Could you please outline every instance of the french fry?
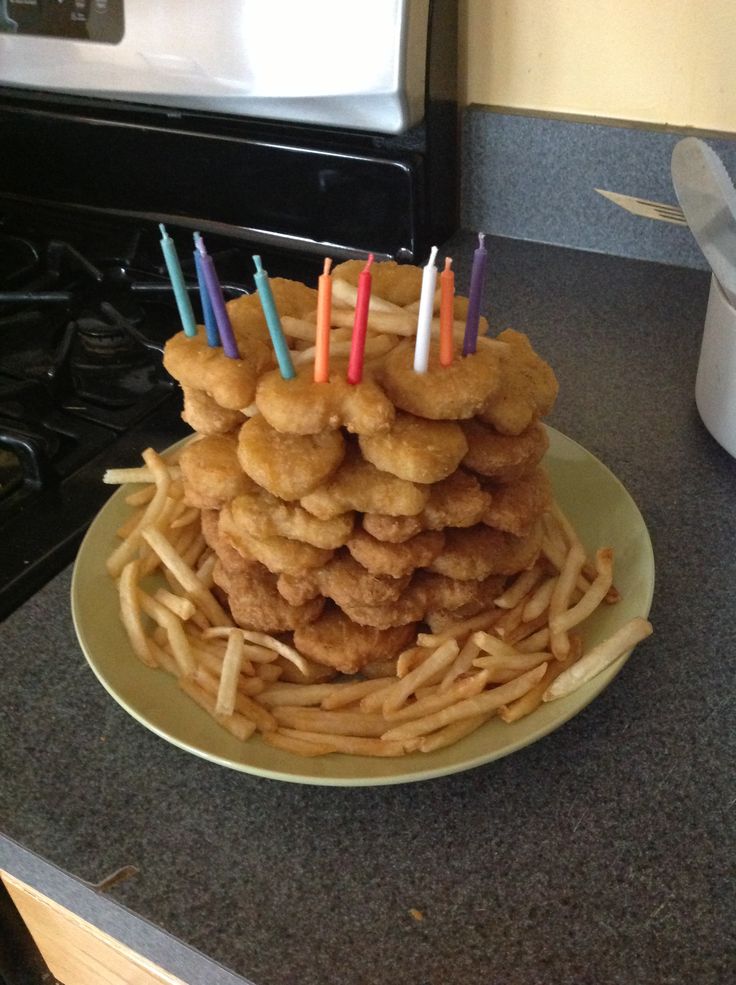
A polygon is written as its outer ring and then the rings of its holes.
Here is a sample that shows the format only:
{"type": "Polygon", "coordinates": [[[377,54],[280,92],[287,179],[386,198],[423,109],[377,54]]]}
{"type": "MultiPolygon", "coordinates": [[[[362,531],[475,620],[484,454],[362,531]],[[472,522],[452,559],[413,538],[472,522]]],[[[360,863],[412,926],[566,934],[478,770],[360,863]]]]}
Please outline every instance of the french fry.
{"type": "Polygon", "coordinates": [[[158,588],[154,594],[154,599],[164,605],[177,615],[184,622],[193,618],[195,611],[195,607],[191,600],[183,596],[172,593],[163,588],[158,588]]]}
{"type": "Polygon", "coordinates": [[[109,574],[115,578],[119,576],[123,568],[128,561],[133,559],[141,543],[142,532],[149,525],[155,523],[165,504],[171,479],[169,471],[160,456],[153,449],[149,448],[143,452],[143,457],[156,480],[156,493],[146,507],[137,525],[129,535],[112,553],[105,562],[109,574]]]}
{"type": "MultiPolygon", "coordinates": [[[[357,288],[342,278],[334,277],[332,288],[332,299],[352,309],[356,307],[358,295],[357,288]]],[[[380,311],[397,314],[404,314],[403,308],[372,293],[369,302],[369,311],[373,312],[380,311]]]]}
{"type": "Polygon", "coordinates": [[[563,660],[553,660],[548,663],[545,673],[541,680],[524,695],[499,709],[499,717],[508,724],[518,720],[530,714],[538,708],[542,703],[544,693],[551,683],[566,669],[580,658],[582,651],[582,638],[576,634],[570,636],[571,647],[568,656],[563,660]]]}
{"type": "Polygon", "coordinates": [[[611,548],[597,550],[596,557],[596,577],[590,587],[582,596],[576,604],[562,612],[556,613],[550,612],[550,631],[552,635],[566,632],[589,617],[607,596],[613,581],[613,552],[611,548]]]}
{"type": "Polygon", "coordinates": [[[512,655],[500,656],[487,655],[477,658],[473,661],[473,665],[486,671],[489,683],[501,684],[509,682],[521,674],[553,659],[551,653],[546,651],[539,651],[527,653],[516,653],[512,655]]]}
{"type": "MultiPolygon", "coordinates": [[[[244,640],[273,650],[280,656],[291,662],[304,673],[308,673],[309,668],[307,660],[292,647],[271,635],[264,633],[240,629],[244,640]]],[[[229,628],[221,626],[215,626],[204,633],[205,638],[228,635],[229,628]]]]}
{"type": "MultiPolygon", "coordinates": [[[[157,481],[155,469],[148,465],[128,468],[110,468],[104,472],[102,480],[104,484],[111,484],[115,485],[145,483],[153,483],[157,481]]],[[[178,467],[166,467],[170,478],[178,477],[182,474],[178,467]]]]}
{"type": "Polygon", "coordinates": [[[324,697],[321,703],[321,707],[326,710],[337,710],[359,701],[368,694],[381,690],[391,683],[392,678],[375,678],[349,683],[333,684],[331,692],[324,697]]]}
{"type": "Polygon", "coordinates": [[[540,582],[544,575],[544,568],[540,565],[535,565],[515,578],[511,585],[507,587],[501,595],[493,601],[496,606],[503,609],[512,610],[528,596],[536,585],[540,582]]]}
{"type": "Polygon", "coordinates": [[[245,741],[252,736],[256,728],[255,723],[237,712],[226,716],[222,715],[217,716],[215,711],[216,699],[192,680],[179,679],[179,687],[212,717],[216,719],[219,723],[241,741],[245,741]]]}
{"type": "Polygon", "coordinates": [[[162,532],[156,529],[148,528],[141,531],[144,539],[181,584],[185,591],[189,593],[213,624],[226,627],[232,624],[230,619],[211,593],[199,580],[193,570],[173,548],[162,532]]]}
{"type": "Polygon", "coordinates": [[[419,752],[429,753],[454,744],[461,739],[472,733],[488,721],[491,716],[487,714],[480,714],[462,719],[445,726],[419,740],[419,752]]]}
{"type": "Polygon", "coordinates": [[[259,696],[259,702],[267,707],[272,708],[279,706],[298,706],[302,707],[322,705],[323,700],[335,692],[337,685],[328,683],[307,685],[284,682],[275,684],[265,689],[259,696]]]}
{"type": "Polygon", "coordinates": [[[411,720],[428,716],[462,700],[473,696],[481,692],[489,680],[489,675],[485,670],[457,681],[444,692],[436,691],[432,694],[418,699],[414,703],[406,705],[395,712],[385,715],[386,719],[393,723],[411,720]]]}
{"type": "Polygon", "coordinates": [[[545,702],[553,700],[571,693],[592,679],[640,642],[649,636],[653,630],[651,623],[642,617],[636,617],[627,622],[609,637],[586,653],[575,663],[558,676],[556,680],[548,687],[543,696],[545,702]]]}
{"type": "Polygon", "coordinates": [[[158,663],[151,649],[141,618],[141,610],[138,598],[138,583],[139,563],[136,559],[125,564],[118,583],[121,619],[129,637],[133,650],[143,663],[151,667],[156,667],[158,663]]]}
{"type": "Polygon", "coordinates": [[[465,643],[453,662],[447,670],[442,680],[439,685],[439,692],[446,692],[451,686],[457,677],[467,672],[472,667],[473,661],[479,654],[480,648],[471,636],[465,643]]]}
{"type": "Polygon", "coordinates": [[[390,741],[378,738],[337,734],[330,735],[288,728],[282,728],[280,734],[291,738],[328,746],[332,752],[340,752],[352,755],[384,757],[399,757],[418,748],[419,743],[415,740],[399,741],[390,741]]]}
{"type": "Polygon", "coordinates": [[[181,622],[173,612],[138,587],[138,598],[141,609],[163,628],[166,632],[168,640],[182,676],[191,678],[196,668],[187,637],[181,622]]]}
{"type": "Polygon", "coordinates": [[[429,734],[458,720],[483,714],[487,715],[498,710],[502,706],[519,697],[541,680],[547,666],[543,664],[538,667],[521,675],[514,680],[473,697],[465,699],[434,714],[393,727],[383,734],[383,740],[403,740],[429,734]]]}
{"type": "Polygon", "coordinates": [[[417,645],[427,647],[436,647],[451,639],[463,639],[475,630],[486,629],[494,624],[504,612],[495,608],[481,613],[461,622],[454,624],[437,634],[426,634],[420,633],[417,638],[417,645]]]}
{"type": "Polygon", "coordinates": [[[322,734],[370,737],[379,737],[387,728],[387,721],[380,715],[346,711],[326,711],[321,709],[286,706],[275,706],[273,710],[273,716],[281,727],[289,727],[322,734]]]}
{"type": "Polygon", "coordinates": [[[229,716],[234,712],[240,674],[244,659],[243,647],[244,643],[242,635],[234,631],[229,636],[222,665],[215,710],[217,716],[229,716]]]}
{"type": "Polygon", "coordinates": [[[550,598],[549,608],[550,630],[550,643],[552,652],[557,659],[564,659],[569,651],[569,639],[565,629],[556,629],[552,628],[563,612],[569,608],[570,602],[585,559],[585,554],[582,547],[578,542],[571,546],[550,598]]]}
{"type": "Polygon", "coordinates": [[[397,711],[407,700],[416,689],[426,683],[437,673],[444,672],[459,652],[459,647],[456,640],[449,640],[442,644],[423,662],[402,678],[392,685],[382,705],[384,715],[397,711]]]}
{"type": "Polygon", "coordinates": [[[316,757],[330,754],[338,751],[335,746],[324,741],[319,741],[318,737],[314,736],[314,741],[302,739],[292,735],[288,735],[281,731],[262,734],[262,740],[272,747],[304,757],[316,757]]]}

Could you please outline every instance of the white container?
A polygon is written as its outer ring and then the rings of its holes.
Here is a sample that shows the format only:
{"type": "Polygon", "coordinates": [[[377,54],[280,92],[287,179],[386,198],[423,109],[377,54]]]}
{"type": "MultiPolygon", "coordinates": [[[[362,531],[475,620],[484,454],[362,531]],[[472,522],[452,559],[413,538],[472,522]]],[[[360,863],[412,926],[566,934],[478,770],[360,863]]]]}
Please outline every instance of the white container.
{"type": "Polygon", "coordinates": [[[707,429],[729,454],[736,457],[736,310],[728,301],[717,279],[713,275],[711,285],[695,388],[696,406],[707,429]]]}

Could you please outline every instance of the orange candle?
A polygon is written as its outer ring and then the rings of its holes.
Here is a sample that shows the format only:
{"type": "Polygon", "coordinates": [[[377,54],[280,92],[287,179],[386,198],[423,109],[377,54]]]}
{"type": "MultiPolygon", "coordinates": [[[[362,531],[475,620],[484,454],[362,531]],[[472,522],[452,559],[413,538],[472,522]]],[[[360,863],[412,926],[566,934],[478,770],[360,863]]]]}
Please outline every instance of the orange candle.
{"type": "Polygon", "coordinates": [[[359,276],[350,354],[347,375],[347,379],[350,384],[359,384],[362,379],[365,346],[372,277],[369,271],[375,257],[370,253],[367,262],[363,270],[359,276]]]}
{"type": "Polygon", "coordinates": [[[452,363],[454,354],[453,349],[454,281],[454,273],[451,268],[452,260],[449,256],[445,260],[445,266],[440,276],[440,364],[447,367],[452,363]]]}
{"type": "Polygon", "coordinates": [[[316,336],[315,341],[316,345],[314,369],[314,383],[326,383],[329,379],[329,357],[331,318],[332,281],[330,273],[333,260],[327,257],[324,262],[323,274],[318,278],[318,290],[316,336]]]}

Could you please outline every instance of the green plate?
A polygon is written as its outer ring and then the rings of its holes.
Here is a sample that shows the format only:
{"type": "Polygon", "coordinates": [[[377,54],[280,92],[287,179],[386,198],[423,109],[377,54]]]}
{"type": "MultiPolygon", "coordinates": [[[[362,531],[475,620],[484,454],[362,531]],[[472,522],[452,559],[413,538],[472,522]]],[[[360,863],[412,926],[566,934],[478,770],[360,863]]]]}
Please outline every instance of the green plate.
{"type": "MultiPolygon", "coordinates": [[[[181,692],[170,674],[146,667],[134,656],[118,617],[117,593],[113,581],[106,575],[105,560],[116,544],[115,531],[129,514],[123,499],[133,487],[118,489],[94,520],[79,550],[74,569],[71,595],[73,619],[79,642],[94,673],[113,698],[140,723],[176,746],[216,763],[256,775],[296,783],[352,786],[389,784],[424,780],[474,768],[520,749],[558,728],[595,698],[624,667],[628,654],[573,694],[543,705],[533,714],[511,725],[495,719],[453,746],[429,754],[415,753],[396,760],[335,754],[308,760],[270,747],[255,737],[244,744],[235,739],[181,692]]],[[[653,594],[654,564],[652,548],[646,525],[635,503],[618,479],[598,460],[573,440],[549,427],[550,447],[545,461],[560,506],[571,519],[590,552],[603,545],[615,548],[615,582],[623,597],[618,604],[602,606],[585,624],[586,644],[592,645],[635,616],[648,616],[653,594]]]]}

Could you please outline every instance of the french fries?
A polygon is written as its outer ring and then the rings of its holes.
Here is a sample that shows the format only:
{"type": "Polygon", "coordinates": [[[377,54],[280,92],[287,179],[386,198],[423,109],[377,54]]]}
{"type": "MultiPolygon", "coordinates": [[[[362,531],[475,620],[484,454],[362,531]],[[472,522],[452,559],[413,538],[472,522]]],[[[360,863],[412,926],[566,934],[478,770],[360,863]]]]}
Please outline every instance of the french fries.
{"type": "MultiPolygon", "coordinates": [[[[367,665],[361,674],[346,678],[305,657],[282,638],[236,626],[213,589],[213,569],[218,558],[203,540],[200,511],[187,503],[176,455],[165,460],[149,447],[139,468],[108,469],[103,480],[106,484],[139,484],[125,498],[131,514],[117,531],[119,542],[106,561],[107,572],[117,583],[121,621],[136,657],[153,670],[174,675],[182,691],[239,742],[256,740],[287,754],[308,757],[346,755],[389,757],[429,754],[461,740],[495,718],[510,727],[546,703],[566,696],[595,677],[653,632],[647,619],[634,618],[586,652],[583,626],[602,604],[616,603],[620,596],[614,584],[614,553],[604,546],[589,557],[572,523],[555,502],[544,516],[542,546],[535,565],[508,580],[489,609],[433,633],[423,632],[402,654],[367,665]]],[[[371,296],[365,359],[378,358],[417,330],[416,304],[403,307],[371,296]]],[[[337,357],[348,354],[357,289],[343,280],[334,279],[330,351],[337,357]]],[[[282,317],[296,366],[307,364],[315,358],[315,318],[309,314],[301,318],[282,317]]],[[[259,412],[255,403],[241,411],[247,417],[259,412]]],[[[465,326],[456,321],[452,332],[462,338],[465,326]]],[[[496,339],[479,339],[479,344],[505,346],[496,339]]],[[[435,317],[431,333],[439,332],[435,317]]]]}

